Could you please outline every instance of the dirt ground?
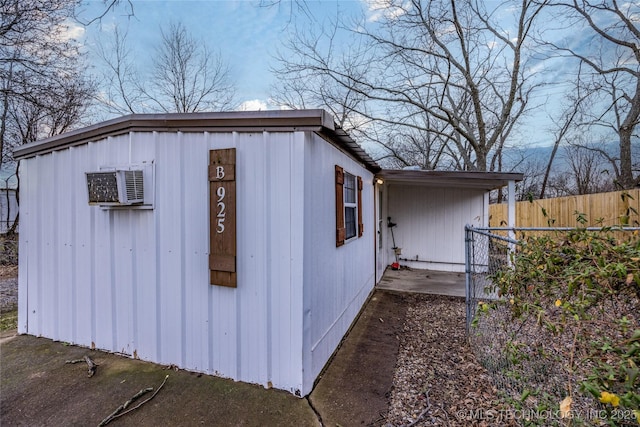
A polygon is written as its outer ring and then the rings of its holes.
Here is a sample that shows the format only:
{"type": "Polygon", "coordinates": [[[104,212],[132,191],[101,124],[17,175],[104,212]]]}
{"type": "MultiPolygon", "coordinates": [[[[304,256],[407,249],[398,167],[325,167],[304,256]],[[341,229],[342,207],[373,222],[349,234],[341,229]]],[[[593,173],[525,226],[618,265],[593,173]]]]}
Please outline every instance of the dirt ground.
{"type": "Polygon", "coordinates": [[[0,419],[3,425],[45,426],[78,425],[97,425],[122,404],[141,390],[150,387],[157,389],[168,374],[165,385],[152,400],[140,408],[114,421],[110,425],[158,426],[163,425],[281,425],[285,426],[312,425],[315,416],[305,401],[287,393],[183,371],[176,371],[157,365],[114,355],[28,336],[20,336],[2,344],[2,398],[0,408],[0,419]],[[86,363],[65,364],[66,360],[82,359],[87,354],[98,366],[96,374],[88,379],[86,363]]]}
{"type": "Polygon", "coordinates": [[[17,265],[13,265],[11,266],[0,266],[0,280],[2,280],[12,278],[17,278],[18,276],[18,267],[17,265]]]}

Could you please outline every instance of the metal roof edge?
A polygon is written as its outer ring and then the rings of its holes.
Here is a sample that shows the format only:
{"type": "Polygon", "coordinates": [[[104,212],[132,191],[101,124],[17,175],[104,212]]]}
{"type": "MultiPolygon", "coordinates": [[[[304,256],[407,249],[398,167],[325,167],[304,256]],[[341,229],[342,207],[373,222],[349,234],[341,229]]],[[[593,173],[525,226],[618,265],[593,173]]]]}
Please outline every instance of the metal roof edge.
{"type": "Polygon", "coordinates": [[[135,114],[119,117],[48,138],[23,145],[14,150],[14,158],[18,160],[86,143],[90,141],[134,131],[204,131],[208,130],[229,131],[235,130],[250,131],[276,130],[281,131],[317,131],[324,128],[330,131],[335,131],[335,122],[329,113],[322,109],[310,109],[308,110],[269,110],[261,111],[186,113],[148,114],[135,114]]]}
{"type": "Polygon", "coordinates": [[[318,133],[322,136],[329,142],[341,149],[356,159],[362,162],[366,169],[375,174],[381,171],[382,169],[359,144],[353,140],[349,134],[341,128],[338,127],[332,130],[325,128],[321,129],[318,133]]]}
{"type": "Polygon", "coordinates": [[[449,171],[415,170],[402,170],[384,169],[376,174],[376,177],[389,182],[405,183],[421,185],[431,185],[476,188],[481,188],[485,190],[491,190],[503,187],[511,181],[522,181],[524,177],[523,173],[509,172],[449,171]]]}
{"type": "Polygon", "coordinates": [[[492,172],[470,171],[448,171],[426,170],[385,169],[383,169],[376,175],[383,179],[408,179],[406,180],[425,178],[455,178],[463,180],[466,179],[474,179],[481,178],[491,180],[508,180],[521,181],[524,177],[523,173],[511,172],[492,172]]]}

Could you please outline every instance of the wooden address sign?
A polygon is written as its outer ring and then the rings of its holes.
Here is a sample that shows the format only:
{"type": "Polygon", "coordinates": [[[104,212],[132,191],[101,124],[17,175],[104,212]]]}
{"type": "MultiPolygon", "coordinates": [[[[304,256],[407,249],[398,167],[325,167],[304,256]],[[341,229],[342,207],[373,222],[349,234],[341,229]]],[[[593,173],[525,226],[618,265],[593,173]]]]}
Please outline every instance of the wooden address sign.
{"type": "Polygon", "coordinates": [[[236,183],[235,179],[236,153],[235,148],[229,149],[209,150],[209,201],[210,245],[209,258],[210,284],[231,287],[237,287],[236,257],[236,183]]]}

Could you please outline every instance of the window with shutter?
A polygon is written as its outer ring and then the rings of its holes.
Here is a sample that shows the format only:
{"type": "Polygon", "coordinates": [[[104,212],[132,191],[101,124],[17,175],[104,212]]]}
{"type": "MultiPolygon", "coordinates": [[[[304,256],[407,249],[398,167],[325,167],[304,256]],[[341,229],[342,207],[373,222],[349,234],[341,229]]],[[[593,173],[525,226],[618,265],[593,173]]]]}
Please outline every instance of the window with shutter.
{"type": "Polygon", "coordinates": [[[350,239],[356,236],[357,232],[357,214],[356,177],[348,173],[344,173],[344,211],[346,235],[345,236],[346,240],[350,239]]]}
{"type": "Polygon", "coordinates": [[[342,167],[335,165],[336,211],[336,246],[342,246],[345,242],[355,237],[362,237],[364,228],[362,210],[362,191],[363,187],[362,178],[344,171],[342,167]]]}

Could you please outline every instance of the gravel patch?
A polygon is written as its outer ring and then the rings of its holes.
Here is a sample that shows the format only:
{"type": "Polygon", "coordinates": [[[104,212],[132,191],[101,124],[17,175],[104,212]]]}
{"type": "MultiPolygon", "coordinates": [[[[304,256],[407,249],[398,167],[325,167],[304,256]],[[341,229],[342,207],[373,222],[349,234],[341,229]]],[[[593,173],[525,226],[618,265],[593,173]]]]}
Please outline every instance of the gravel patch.
{"type": "MultiPolygon", "coordinates": [[[[386,426],[434,425],[439,426],[478,426],[493,425],[506,408],[500,406],[497,392],[487,371],[478,363],[467,342],[465,330],[465,301],[461,298],[431,295],[412,295],[410,300],[403,331],[400,337],[400,346],[386,426]]],[[[512,420],[500,420],[500,425],[510,425],[512,420]]]]}
{"type": "Polygon", "coordinates": [[[8,279],[0,280],[0,311],[3,312],[12,310],[17,308],[18,300],[18,278],[10,278],[8,279]]]}

